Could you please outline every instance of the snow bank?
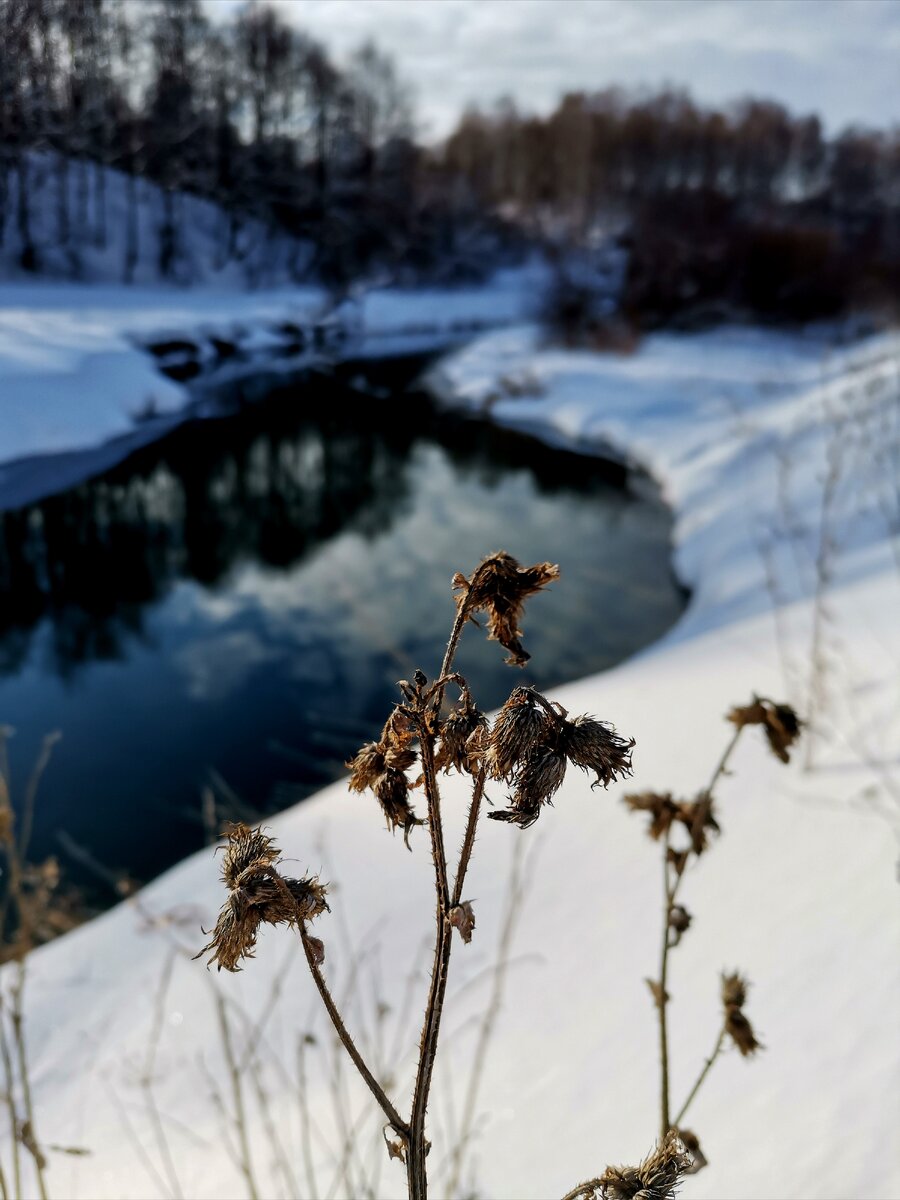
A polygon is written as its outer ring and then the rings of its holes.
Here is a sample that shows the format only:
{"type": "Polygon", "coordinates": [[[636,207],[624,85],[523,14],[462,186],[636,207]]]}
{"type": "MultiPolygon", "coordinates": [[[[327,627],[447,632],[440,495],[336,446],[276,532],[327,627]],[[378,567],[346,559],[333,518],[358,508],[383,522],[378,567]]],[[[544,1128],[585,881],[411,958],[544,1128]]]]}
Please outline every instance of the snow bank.
{"type": "MultiPolygon", "coordinates": [[[[22,504],[114,463],[139,443],[152,440],[188,411],[192,389],[164,377],[142,344],[154,339],[198,337],[209,332],[240,340],[259,370],[275,343],[270,329],[284,322],[311,322],[327,305],[323,291],[312,287],[255,291],[134,287],[102,285],[0,283],[0,506],[22,504]]],[[[386,288],[365,293],[346,304],[364,338],[356,348],[361,355],[418,351],[460,336],[463,323],[497,323],[520,319],[528,309],[529,283],[538,267],[500,272],[487,288],[401,290],[386,288]]],[[[282,359],[282,369],[291,370],[291,359],[282,359]]]]}
{"type": "MultiPolygon", "coordinates": [[[[685,617],[663,641],[617,669],[561,688],[554,694],[569,710],[594,712],[637,740],[633,786],[692,793],[705,783],[729,733],[722,714],[756,690],[813,710],[813,770],[775,763],[751,731],[720,790],[723,837],[684,884],[684,901],[696,917],[671,967],[673,1090],[679,1103],[716,1038],[719,969],[740,967],[754,983],[747,1009],[767,1048],[751,1063],[727,1053],[698,1097],[690,1119],[711,1164],[683,1188],[692,1200],[882,1199],[900,1195],[896,1124],[900,1034],[896,1017],[900,963],[891,796],[896,797],[898,606],[896,467],[898,450],[897,339],[883,338],[843,351],[818,340],[743,331],[651,339],[630,359],[542,349],[533,330],[521,327],[482,339],[444,365],[439,378],[445,397],[590,453],[599,439],[623,446],[658,474],[675,509],[677,569],[695,591],[685,617]],[[504,398],[498,379],[514,374],[537,381],[537,395],[504,398]]],[[[437,1179],[471,1068],[479,1015],[485,1009],[515,845],[530,846],[505,1004],[487,1055],[473,1172],[480,1194],[499,1198],[554,1197],[611,1162],[635,1161],[655,1140],[657,1078],[655,1020],[644,978],[655,971],[660,915],[659,853],[620,802],[624,787],[594,794],[575,772],[533,830],[485,823],[466,888],[479,918],[472,946],[457,945],[431,1116],[432,1167],[437,1179]]],[[[269,931],[242,976],[217,980],[176,948],[198,948],[222,898],[211,852],[184,862],[128,903],[35,955],[31,961],[28,1027],[41,1138],[89,1148],[90,1158],[54,1158],[49,1179],[57,1195],[136,1198],[165,1192],[165,1156],[141,1076],[148,1073],[180,1189],[193,1198],[246,1194],[212,1090],[233,1106],[212,997],[214,987],[259,1026],[273,1121],[302,1182],[295,1072],[298,1031],[315,1030],[318,1042],[308,1048],[306,1102],[315,1122],[317,1178],[327,1191],[342,1144],[340,1094],[378,1195],[403,1195],[403,1171],[378,1149],[379,1123],[352,1125],[373,1104],[346,1073],[335,1083],[315,994],[289,933],[269,931]],[[148,1061],[155,1021],[162,1037],[148,1061]]],[[[318,921],[330,976],[347,996],[351,1024],[374,1058],[386,1046],[394,1094],[404,1097],[426,989],[422,943],[431,930],[432,906],[425,838],[415,835],[412,855],[384,832],[374,802],[337,784],[271,822],[287,856],[334,881],[333,914],[318,921]],[[414,1003],[403,999],[417,969],[414,1003]]],[[[254,1167],[262,1195],[284,1194],[276,1155],[248,1083],[254,1167]]],[[[448,845],[457,845],[465,791],[455,777],[447,784],[448,845]]],[[[367,1180],[337,1174],[335,1195],[361,1195],[367,1180]]]]}

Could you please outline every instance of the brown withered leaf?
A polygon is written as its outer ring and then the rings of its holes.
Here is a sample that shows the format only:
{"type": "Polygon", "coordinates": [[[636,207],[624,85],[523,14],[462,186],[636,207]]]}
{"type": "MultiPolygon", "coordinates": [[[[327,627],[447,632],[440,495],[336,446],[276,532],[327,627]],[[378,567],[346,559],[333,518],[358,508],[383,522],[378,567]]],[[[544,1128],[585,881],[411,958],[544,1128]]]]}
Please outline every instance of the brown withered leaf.
{"type": "Polygon", "coordinates": [[[670,997],[668,993],[664,991],[660,983],[656,980],[646,977],[645,981],[657,1007],[660,1008],[669,1001],[670,997]]]}
{"type": "Polygon", "coordinates": [[[308,943],[312,952],[313,960],[316,966],[321,966],[325,960],[325,950],[324,943],[321,939],[307,934],[308,943]]]}
{"type": "Polygon", "coordinates": [[[691,1130],[680,1129],[676,1131],[691,1160],[691,1165],[683,1171],[686,1176],[695,1174],[708,1165],[708,1161],[702,1151],[697,1135],[691,1130]]]}
{"type": "Polygon", "coordinates": [[[465,944],[471,943],[472,933],[475,927],[475,915],[470,901],[463,901],[451,909],[448,917],[450,925],[458,930],[465,944]]]}

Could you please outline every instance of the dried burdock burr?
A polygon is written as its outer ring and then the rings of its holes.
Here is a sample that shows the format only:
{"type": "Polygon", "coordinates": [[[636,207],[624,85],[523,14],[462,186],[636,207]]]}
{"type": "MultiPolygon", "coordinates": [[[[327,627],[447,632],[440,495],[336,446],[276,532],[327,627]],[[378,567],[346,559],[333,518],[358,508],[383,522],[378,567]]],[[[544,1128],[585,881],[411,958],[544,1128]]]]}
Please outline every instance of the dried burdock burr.
{"type": "Polygon", "coordinates": [[[487,612],[489,638],[500,642],[511,654],[506,661],[512,665],[522,666],[531,658],[520,642],[522,632],[519,626],[525,599],[559,578],[559,566],[548,562],[523,567],[510,555],[502,551],[486,557],[469,579],[458,572],[453,579],[453,587],[461,593],[457,598],[457,605],[465,605],[468,613],[487,612]]]}
{"type": "MultiPolygon", "coordinates": [[[[220,912],[210,940],[195,958],[211,951],[208,963],[216,962],[219,970],[239,971],[241,959],[253,957],[259,926],[265,924],[290,926],[312,919],[328,909],[325,886],[315,877],[295,879],[282,876],[277,869],[280,853],[274,841],[259,828],[252,829],[243,824],[235,824],[227,830],[228,842],[223,856],[222,879],[228,890],[228,897],[220,912]]],[[[323,954],[322,943],[315,939],[323,954]]]]}

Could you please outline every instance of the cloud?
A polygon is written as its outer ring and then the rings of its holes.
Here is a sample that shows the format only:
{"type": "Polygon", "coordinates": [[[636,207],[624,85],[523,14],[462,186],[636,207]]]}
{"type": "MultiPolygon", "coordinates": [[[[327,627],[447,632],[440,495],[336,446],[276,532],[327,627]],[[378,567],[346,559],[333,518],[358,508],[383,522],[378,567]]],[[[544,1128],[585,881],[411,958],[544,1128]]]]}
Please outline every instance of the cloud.
{"type": "MultiPolygon", "coordinates": [[[[668,83],[688,87],[701,101],[720,103],[749,93],[772,95],[799,112],[817,111],[832,129],[854,122],[883,125],[900,121],[897,61],[900,53],[900,0],[669,0],[365,0],[271,0],[285,18],[327,44],[339,59],[368,37],[396,55],[403,74],[414,86],[426,136],[446,133],[466,103],[490,104],[500,95],[510,94],[522,107],[546,112],[564,91],[598,89],[615,83],[637,87],[668,83]]],[[[237,0],[205,0],[209,13],[223,17],[235,10],[237,0]]]]}

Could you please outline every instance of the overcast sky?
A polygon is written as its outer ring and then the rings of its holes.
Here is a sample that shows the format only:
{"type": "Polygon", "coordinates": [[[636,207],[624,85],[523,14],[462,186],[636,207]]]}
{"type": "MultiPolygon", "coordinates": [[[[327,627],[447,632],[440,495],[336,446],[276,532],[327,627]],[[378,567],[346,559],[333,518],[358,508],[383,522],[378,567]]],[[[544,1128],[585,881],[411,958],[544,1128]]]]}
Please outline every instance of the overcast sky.
{"type": "MultiPolygon", "coordinates": [[[[688,86],[699,99],[716,102],[751,93],[776,97],[798,112],[818,111],[830,129],[854,122],[877,124],[900,123],[900,0],[270,0],[285,17],[328,45],[338,59],[370,36],[395,55],[404,77],[413,84],[424,137],[446,134],[467,102],[486,104],[507,93],[525,108],[546,112],[565,90],[600,88],[610,84],[657,85],[664,82],[688,86]]],[[[211,14],[225,17],[241,6],[242,0],[203,0],[211,14]]]]}

